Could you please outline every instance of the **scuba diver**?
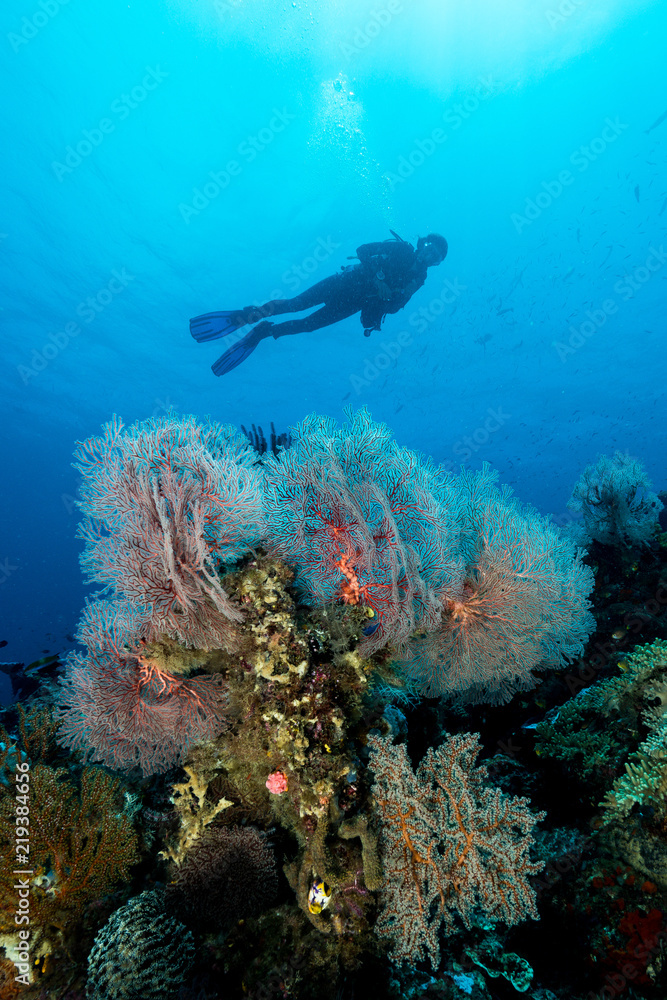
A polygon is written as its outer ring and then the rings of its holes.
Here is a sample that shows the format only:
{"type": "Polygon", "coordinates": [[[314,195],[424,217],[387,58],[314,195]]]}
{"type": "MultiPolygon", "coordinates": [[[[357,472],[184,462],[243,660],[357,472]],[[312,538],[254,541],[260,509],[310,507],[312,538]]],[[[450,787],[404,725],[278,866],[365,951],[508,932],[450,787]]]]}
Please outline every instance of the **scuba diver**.
{"type": "Polygon", "coordinates": [[[237,343],[226,351],[212,366],[213,373],[219,376],[227,373],[243,362],[262,340],[317,330],[346,318],[359,312],[365,336],[379,330],[386,315],[401,310],[426,280],[428,267],[440,264],[447,256],[448,246],[444,236],[434,233],[418,239],[416,249],[391,230],[394,239],[362,245],[357,250],[357,264],[343,266],[340,273],[329,276],[293,298],[272,300],[261,306],[248,306],[239,310],[212,312],[198,316],[190,321],[190,333],[200,344],[225,336],[248,324],[258,324],[237,343]],[[323,307],[305,317],[276,324],[269,322],[265,317],[302,311],[318,305],[323,307]]]}

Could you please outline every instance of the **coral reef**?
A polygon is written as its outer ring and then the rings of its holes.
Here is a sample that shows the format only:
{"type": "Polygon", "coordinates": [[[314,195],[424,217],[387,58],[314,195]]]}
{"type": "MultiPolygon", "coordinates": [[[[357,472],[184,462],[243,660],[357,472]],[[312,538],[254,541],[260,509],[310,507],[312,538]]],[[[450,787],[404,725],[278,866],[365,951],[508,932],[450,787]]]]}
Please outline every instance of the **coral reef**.
{"type": "Polygon", "coordinates": [[[129,605],[97,600],[88,604],[77,633],[78,640],[88,645],[87,656],[73,651],[67,658],[65,676],[61,680],[56,702],[63,722],[59,737],[62,746],[83,751],[83,757],[121,770],[138,767],[147,775],[166,770],[181,760],[192,742],[216,735],[227,725],[228,692],[220,675],[207,675],[181,679],[171,674],[143,647],[129,605]]]}
{"type": "Polygon", "coordinates": [[[348,412],[348,422],[339,429],[333,420],[311,415],[294,430],[290,448],[266,462],[265,509],[269,541],[276,552],[297,570],[297,584],[307,602],[317,607],[341,599],[352,605],[363,605],[374,612],[362,646],[367,655],[389,643],[399,650],[416,629],[433,629],[439,620],[440,607],[437,594],[451,587],[457,572],[457,527],[451,514],[440,498],[441,476],[429,460],[395,444],[386,425],[373,422],[365,408],[356,413],[348,412]]]}
{"type": "Polygon", "coordinates": [[[454,929],[454,913],[470,928],[473,914],[480,909],[487,917],[513,925],[527,917],[538,918],[534,895],[528,879],[543,867],[528,860],[532,828],[546,813],[531,814],[527,798],[511,798],[485,784],[487,768],[473,766],[479,751],[479,734],[451,735],[438,750],[430,749],[414,774],[404,747],[378,737],[368,737],[372,750],[369,765],[376,775],[372,793],[381,819],[381,858],[384,871],[382,911],[375,926],[376,933],[391,940],[391,955],[397,963],[429,957],[434,968],[439,966],[440,952],[438,933],[442,924],[448,934],[454,929]]]}
{"type": "Polygon", "coordinates": [[[222,797],[212,802],[207,796],[209,785],[215,773],[216,766],[220,766],[222,762],[216,761],[215,748],[202,743],[198,747],[200,760],[202,754],[210,754],[209,766],[204,765],[200,770],[186,764],[183,769],[188,776],[189,781],[173,784],[171,800],[179,820],[177,833],[172,842],[168,842],[162,855],[180,865],[193,844],[199,839],[205,830],[223,810],[232,806],[233,802],[222,797]]]}
{"type": "Polygon", "coordinates": [[[176,919],[165,912],[163,892],[158,889],[144,892],[116,911],[97,936],[88,960],[87,1000],[175,1000],[192,971],[194,960],[194,941],[190,932],[176,919]]]}
{"type": "Polygon", "coordinates": [[[461,531],[461,555],[466,569],[457,588],[442,596],[442,620],[438,627],[412,642],[405,670],[427,696],[443,695],[465,704],[482,702],[505,703],[517,692],[535,687],[534,668],[558,667],[579,656],[594,625],[587,597],[593,585],[593,575],[574,546],[545,518],[514,500],[507,488],[495,488],[496,473],[486,466],[478,473],[464,470],[448,489],[461,531]]]}
{"type": "Polygon", "coordinates": [[[341,425],[313,415],[284,440],[252,430],[253,447],[231,428],[170,415],[125,429],[117,419],[79,448],[86,571],[108,590],[88,601],[76,634],[82,650],[24,687],[31,708],[7,709],[0,735],[0,846],[5,856],[27,837],[23,795],[30,805],[30,947],[16,938],[14,874],[1,883],[0,994],[14,1000],[11,964],[29,969],[27,1000],[152,1000],[221,1000],[226,997],[346,1000],[363,995],[486,1000],[519,991],[529,1000],[583,1000],[606,987],[622,994],[619,975],[645,1000],[660,1000],[667,889],[667,641],[627,651],[632,636],[664,636],[666,549],[626,535],[622,572],[596,548],[584,555],[546,519],[516,501],[488,468],[454,475],[394,442],[388,429],[361,410],[341,425]],[[126,772],[122,779],[88,763],[126,772]]]}
{"type": "Polygon", "coordinates": [[[77,778],[65,767],[45,763],[59,754],[54,738],[58,723],[44,710],[19,711],[18,742],[13,742],[5,730],[0,729],[0,852],[5,861],[0,872],[0,929],[7,954],[16,950],[17,918],[28,913],[30,928],[30,953],[35,960],[76,947],[79,923],[88,904],[93,903],[118,885],[129,882],[131,868],[138,860],[139,846],[121,781],[98,768],[84,768],[77,778]],[[26,871],[25,879],[16,873],[26,871]]]}
{"type": "Polygon", "coordinates": [[[86,543],[81,564],[91,581],[98,582],[145,610],[145,637],[151,639],[166,635],[194,648],[233,647],[235,631],[232,624],[240,620],[239,611],[231,605],[216,575],[219,565],[246,552],[261,537],[261,473],[256,464],[256,454],[243,436],[232,427],[169,416],[138,423],[124,431],[122,421],[115,419],[104,427],[103,435],[78,444],[75,466],[83,476],[80,505],[86,516],[79,533],[86,543]]]}
{"type": "Polygon", "coordinates": [[[643,707],[642,722],[649,732],[648,737],[639,745],[634,760],[627,762],[625,775],[617,779],[605,799],[606,821],[626,817],[635,805],[650,807],[655,822],[667,822],[667,642],[659,640],[638,648],[624,660],[625,675],[610,682],[618,697],[633,697],[643,707]]]}
{"type": "Polygon", "coordinates": [[[578,537],[585,546],[592,541],[615,547],[626,547],[647,542],[654,533],[662,506],[658,497],[651,489],[651,484],[642,464],[625,453],[616,452],[613,457],[601,456],[595,465],[587,466],[575,486],[567,507],[583,514],[583,525],[578,537]]]}
{"type": "Polygon", "coordinates": [[[217,827],[206,830],[194,843],[166,889],[166,906],[188,925],[206,933],[214,933],[246,917],[257,915],[274,901],[278,883],[275,857],[264,836],[257,830],[250,827],[217,827]]]}

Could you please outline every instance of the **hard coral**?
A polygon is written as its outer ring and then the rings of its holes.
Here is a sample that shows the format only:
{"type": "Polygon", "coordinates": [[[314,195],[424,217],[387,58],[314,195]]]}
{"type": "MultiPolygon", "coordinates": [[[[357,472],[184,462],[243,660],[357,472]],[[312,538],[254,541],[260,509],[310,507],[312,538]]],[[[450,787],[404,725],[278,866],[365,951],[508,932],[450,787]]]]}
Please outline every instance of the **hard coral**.
{"type": "Polygon", "coordinates": [[[160,890],[145,891],[116,911],[97,936],[88,959],[87,1000],[175,1000],[192,970],[195,950],[192,935],[180,922],[165,912],[163,894],[160,890]]]}

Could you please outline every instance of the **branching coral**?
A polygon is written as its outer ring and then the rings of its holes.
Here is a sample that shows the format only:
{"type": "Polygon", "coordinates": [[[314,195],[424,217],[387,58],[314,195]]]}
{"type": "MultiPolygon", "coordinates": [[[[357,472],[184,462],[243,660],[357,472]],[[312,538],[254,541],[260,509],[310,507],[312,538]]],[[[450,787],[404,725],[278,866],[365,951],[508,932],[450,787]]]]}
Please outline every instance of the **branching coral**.
{"type": "Polygon", "coordinates": [[[339,429],[333,420],[312,415],[294,430],[290,448],[266,462],[265,508],[270,541],[279,555],[298,570],[297,582],[307,602],[318,607],[334,600],[369,607],[377,618],[369,625],[362,649],[367,654],[390,643],[400,649],[417,628],[428,629],[437,625],[440,611],[436,592],[447,588],[457,571],[457,527],[447,507],[440,502],[441,478],[430,461],[407,449],[396,446],[386,425],[373,422],[365,409],[348,413],[348,423],[339,429]]]}
{"type": "Polygon", "coordinates": [[[79,533],[86,543],[81,564],[92,581],[99,582],[145,610],[145,638],[154,639],[164,634],[194,648],[235,647],[234,623],[242,618],[219,583],[217,571],[222,562],[238,557],[259,540],[262,529],[261,502],[261,474],[248,441],[234,428],[211,423],[199,424],[194,417],[168,417],[141,422],[126,430],[117,418],[104,427],[103,435],[78,444],[75,466],[83,476],[80,505],[86,516],[79,533]]]}
{"type": "Polygon", "coordinates": [[[633,806],[650,807],[655,820],[660,823],[667,819],[667,641],[657,640],[653,643],[638,647],[624,662],[624,675],[612,681],[618,697],[632,693],[644,710],[642,718],[649,731],[648,737],[639,745],[634,759],[626,763],[625,774],[618,779],[601,804],[605,807],[605,822],[626,818],[633,806]]]}
{"type": "Polygon", "coordinates": [[[651,483],[642,464],[625,453],[616,452],[613,457],[601,456],[595,465],[587,466],[575,486],[567,506],[583,514],[583,531],[580,535],[583,544],[589,544],[591,540],[607,545],[618,547],[647,542],[653,533],[662,505],[658,497],[651,489],[651,483]]]}
{"type": "Polygon", "coordinates": [[[561,666],[581,653],[594,624],[587,596],[593,585],[593,575],[571,543],[550,522],[511,497],[509,489],[495,487],[496,474],[486,465],[480,473],[464,471],[447,490],[461,527],[461,553],[466,569],[458,588],[442,594],[442,623],[412,644],[406,670],[428,696],[443,695],[464,703],[504,703],[517,691],[533,688],[537,682],[531,671],[539,666],[561,666]]]}
{"type": "MultiPolygon", "coordinates": [[[[190,849],[216,817],[225,809],[231,806],[232,802],[223,797],[214,802],[208,799],[207,794],[211,778],[215,772],[204,768],[198,768],[185,764],[184,769],[188,777],[188,781],[174,784],[172,791],[172,801],[179,819],[179,828],[177,837],[173,843],[169,843],[161,855],[180,865],[190,849]]],[[[213,752],[212,757],[218,756],[213,752]]]]}
{"type": "Polygon", "coordinates": [[[436,969],[439,963],[439,928],[452,932],[456,913],[469,928],[475,911],[480,910],[489,918],[512,925],[528,917],[537,918],[534,893],[528,879],[543,867],[529,860],[532,827],[546,814],[531,814],[527,798],[510,797],[486,784],[487,768],[473,766],[479,750],[479,734],[464,734],[449,737],[438,750],[430,749],[414,774],[404,745],[393,746],[388,738],[368,737],[372,750],[369,765],[375,774],[373,793],[381,824],[381,856],[385,879],[381,912],[375,932],[391,940],[392,956],[397,961],[416,961],[427,955],[436,969]]]}

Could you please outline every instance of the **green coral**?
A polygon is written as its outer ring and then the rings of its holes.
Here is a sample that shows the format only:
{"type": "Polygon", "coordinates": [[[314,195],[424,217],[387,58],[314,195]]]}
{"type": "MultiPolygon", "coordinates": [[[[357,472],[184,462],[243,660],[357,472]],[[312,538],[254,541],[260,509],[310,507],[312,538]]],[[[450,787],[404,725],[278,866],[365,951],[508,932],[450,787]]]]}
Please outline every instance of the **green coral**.
{"type": "Polygon", "coordinates": [[[597,803],[605,792],[606,821],[626,815],[635,803],[663,807],[664,794],[667,789],[667,776],[663,776],[663,757],[667,756],[667,641],[659,640],[639,647],[618,663],[620,674],[583,690],[536,727],[537,755],[561,761],[568,766],[569,772],[591,788],[591,801],[597,803]],[[642,729],[650,734],[636,752],[636,760],[624,763],[635,746],[642,729]],[[626,772],[615,780],[610,792],[608,785],[625,763],[626,772]]]}
{"type": "Polygon", "coordinates": [[[535,727],[537,756],[562,762],[584,785],[591,786],[590,801],[596,802],[613,772],[618,770],[630,751],[636,731],[638,713],[633,710],[627,699],[623,702],[615,679],[602,681],[583,690],[535,727]]]}
{"type": "Polygon", "coordinates": [[[608,823],[626,817],[635,805],[652,811],[654,822],[663,822],[667,817],[667,640],[657,640],[653,643],[638,647],[625,661],[625,677],[614,679],[618,690],[641,695],[643,709],[641,721],[650,730],[647,738],[639,745],[633,760],[626,763],[625,774],[617,779],[601,804],[605,808],[604,822],[608,823]]]}

